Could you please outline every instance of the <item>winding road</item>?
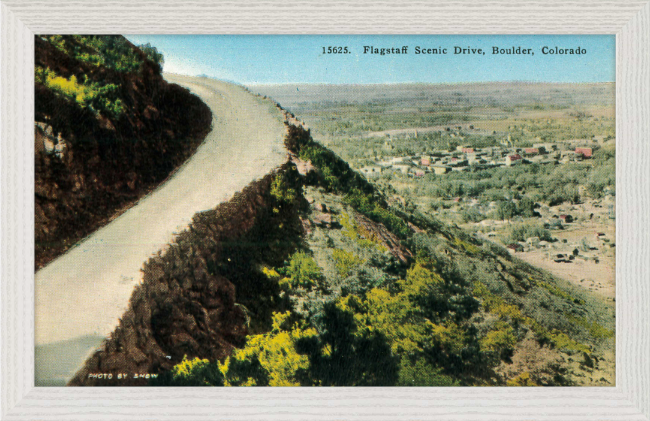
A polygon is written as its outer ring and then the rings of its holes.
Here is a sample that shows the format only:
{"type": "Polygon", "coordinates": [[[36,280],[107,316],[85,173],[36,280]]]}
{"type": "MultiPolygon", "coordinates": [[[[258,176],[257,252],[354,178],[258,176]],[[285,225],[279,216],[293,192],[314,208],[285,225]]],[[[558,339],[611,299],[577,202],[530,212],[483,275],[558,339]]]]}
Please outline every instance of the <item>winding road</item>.
{"type": "Polygon", "coordinates": [[[88,357],[115,328],[126,309],[133,289],[142,279],[141,269],[145,261],[172,241],[175,235],[187,227],[196,212],[210,209],[229,199],[252,181],[262,177],[288,160],[283,141],[286,132],[283,113],[270,101],[254,96],[242,87],[211,79],[166,74],[164,79],[188,88],[208,105],[213,113],[213,128],[196,152],[173,176],[130,209],[37,272],[35,278],[35,386],[63,386],[88,357]]]}

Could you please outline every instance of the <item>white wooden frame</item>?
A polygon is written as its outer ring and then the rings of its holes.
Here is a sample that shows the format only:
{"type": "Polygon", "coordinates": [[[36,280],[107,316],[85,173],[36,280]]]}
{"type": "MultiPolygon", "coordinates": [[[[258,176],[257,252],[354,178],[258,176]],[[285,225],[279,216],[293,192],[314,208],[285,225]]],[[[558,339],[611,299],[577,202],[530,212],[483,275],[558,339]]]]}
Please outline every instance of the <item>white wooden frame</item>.
{"type": "Polygon", "coordinates": [[[1,308],[1,416],[3,420],[142,420],[146,419],[179,420],[233,419],[240,420],[346,419],[365,420],[407,419],[492,420],[650,420],[650,273],[647,268],[650,254],[650,0],[526,1],[509,0],[377,1],[335,1],[328,4],[306,1],[273,1],[109,0],[1,0],[1,134],[1,308]],[[34,33],[350,33],[581,34],[616,34],[617,64],[616,92],[617,96],[617,386],[610,388],[152,388],[34,388],[33,157],[33,118],[34,112],[33,69],[34,33]]]}

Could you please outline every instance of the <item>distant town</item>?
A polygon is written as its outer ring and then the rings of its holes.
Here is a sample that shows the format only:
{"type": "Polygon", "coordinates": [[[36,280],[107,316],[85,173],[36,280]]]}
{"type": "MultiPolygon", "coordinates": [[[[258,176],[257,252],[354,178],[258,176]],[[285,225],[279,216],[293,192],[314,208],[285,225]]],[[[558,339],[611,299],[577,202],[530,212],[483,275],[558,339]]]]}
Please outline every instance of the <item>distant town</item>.
{"type": "MultiPolygon", "coordinates": [[[[591,139],[591,144],[586,144],[585,139],[568,140],[560,142],[545,142],[533,143],[531,147],[514,147],[509,136],[498,146],[479,148],[461,144],[453,151],[441,149],[431,151],[425,154],[384,158],[376,160],[374,165],[365,166],[359,169],[366,177],[376,177],[385,172],[397,172],[414,177],[421,177],[428,173],[442,175],[454,171],[468,171],[472,169],[483,169],[499,167],[509,167],[530,164],[566,164],[590,159],[599,146],[609,140],[602,136],[598,136],[591,139]]],[[[445,130],[453,137],[462,130],[474,131],[474,125],[466,127],[458,126],[452,128],[448,126],[445,130]]],[[[386,153],[394,149],[390,135],[386,134],[387,139],[384,144],[383,148],[386,153]]],[[[418,130],[403,135],[418,138],[418,130]]]]}

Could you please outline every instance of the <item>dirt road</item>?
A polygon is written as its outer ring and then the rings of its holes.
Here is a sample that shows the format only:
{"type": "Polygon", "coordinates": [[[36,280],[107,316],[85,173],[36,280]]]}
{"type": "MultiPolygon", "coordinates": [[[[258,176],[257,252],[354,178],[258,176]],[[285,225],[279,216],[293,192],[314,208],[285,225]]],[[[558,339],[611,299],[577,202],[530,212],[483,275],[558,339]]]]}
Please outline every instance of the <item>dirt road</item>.
{"type": "Polygon", "coordinates": [[[272,102],[253,96],[241,87],[211,79],[164,75],[168,81],[187,87],[207,104],[213,112],[213,128],[195,154],[165,183],[126,212],[36,273],[35,278],[35,305],[36,385],[63,385],[87,357],[115,327],[126,308],[134,286],[140,282],[143,263],[152,255],[166,246],[178,232],[186,228],[195,212],[210,209],[229,199],[253,180],[260,178],[285,162],[288,156],[282,141],[285,134],[284,117],[272,102]]]}

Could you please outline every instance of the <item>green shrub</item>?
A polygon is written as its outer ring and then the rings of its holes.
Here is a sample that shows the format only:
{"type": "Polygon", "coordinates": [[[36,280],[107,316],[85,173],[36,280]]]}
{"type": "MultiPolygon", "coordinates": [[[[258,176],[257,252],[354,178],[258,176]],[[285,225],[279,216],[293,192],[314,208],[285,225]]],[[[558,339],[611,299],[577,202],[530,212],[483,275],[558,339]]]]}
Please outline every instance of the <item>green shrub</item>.
{"type": "Polygon", "coordinates": [[[602,326],[595,321],[589,322],[586,318],[582,317],[577,317],[570,314],[565,314],[566,318],[572,323],[581,327],[587,330],[591,336],[595,339],[605,339],[614,336],[614,332],[602,326]]]}
{"type": "Polygon", "coordinates": [[[277,271],[286,277],[279,281],[281,285],[286,285],[293,289],[300,288],[309,289],[322,284],[323,278],[322,270],[311,256],[301,250],[293,254],[283,268],[277,271]]]}
{"type": "Polygon", "coordinates": [[[365,261],[357,256],[353,253],[340,249],[334,249],[332,252],[332,256],[335,262],[335,266],[339,275],[343,278],[345,278],[357,267],[364,263],[365,261]]]}
{"type": "Polygon", "coordinates": [[[380,204],[372,195],[363,193],[357,189],[353,189],[350,193],[345,196],[344,201],[360,212],[377,222],[384,224],[387,228],[401,238],[407,238],[410,233],[407,223],[393,212],[380,204]]]}
{"type": "Polygon", "coordinates": [[[513,202],[509,200],[505,200],[500,202],[498,206],[496,214],[498,219],[505,220],[513,219],[512,218],[517,215],[517,207],[513,202]]]}
{"type": "Polygon", "coordinates": [[[389,341],[380,330],[369,329],[357,319],[353,313],[347,311],[332,303],[328,303],[324,307],[322,318],[322,330],[320,335],[302,339],[297,344],[298,351],[308,356],[309,360],[309,366],[303,373],[303,384],[308,384],[326,386],[394,386],[398,383],[399,357],[392,352],[389,341]]]}
{"type": "Polygon", "coordinates": [[[224,386],[224,378],[217,364],[212,364],[206,359],[195,358],[190,360],[185,354],[181,363],[175,365],[170,372],[165,373],[156,379],[149,381],[152,386],[224,386]]]}
{"type": "Polygon", "coordinates": [[[484,284],[477,282],[474,285],[474,294],[481,299],[485,311],[497,315],[505,320],[510,320],[517,323],[522,323],[530,328],[536,336],[538,341],[543,344],[550,344],[562,351],[569,353],[578,352],[591,353],[591,349],[586,345],[574,340],[564,333],[556,329],[550,331],[536,320],[524,315],[518,307],[507,303],[503,298],[490,292],[484,284]]]}
{"type": "Polygon", "coordinates": [[[516,224],[511,227],[509,234],[509,240],[513,242],[524,241],[530,237],[537,237],[543,241],[553,241],[553,238],[549,230],[546,229],[542,226],[530,224],[516,224]]]}
{"type": "Polygon", "coordinates": [[[492,352],[501,358],[506,358],[512,355],[513,349],[517,342],[517,338],[515,336],[513,328],[505,322],[498,322],[494,329],[489,331],[480,341],[481,347],[484,350],[492,352]]]}
{"type": "Polygon", "coordinates": [[[297,193],[296,189],[291,186],[291,184],[287,178],[287,175],[283,172],[279,172],[274,178],[271,187],[270,193],[274,198],[280,202],[289,203],[294,202],[297,198],[297,193]]]}
{"type": "Polygon", "coordinates": [[[521,387],[528,386],[528,387],[533,386],[539,386],[531,377],[530,372],[525,372],[512,379],[507,381],[507,386],[517,386],[521,387]]]}
{"type": "Polygon", "coordinates": [[[442,369],[433,366],[423,358],[417,358],[414,363],[408,356],[403,356],[400,362],[398,386],[424,386],[435,387],[458,386],[459,382],[450,376],[444,374],[442,369]]]}
{"type": "Polygon", "coordinates": [[[580,305],[584,305],[585,301],[581,299],[573,297],[568,293],[558,287],[542,281],[537,281],[537,285],[545,289],[554,295],[565,299],[569,301],[580,305]]]}
{"type": "Polygon", "coordinates": [[[152,46],[148,42],[147,44],[139,45],[138,48],[145,53],[148,59],[152,61],[159,66],[159,69],[162,73],[164,62],[164,58],[163,54],[158,51],[156,47],[152,46]]]}
{"type": "MultiPolygon", "coordinates": [[[[125,37],[114,35],[49,35],[41,37],[64,53],[80,61],[96,66],[104,66],[115,71],[127,73],[138,71],[143,62],[142,58],[125,37]]],[[[150,60],[159,65],[161,71],[164,60],[162,54],[148,44],[140,48],[150,60]]]]}
{"type": "Polygon", "coordinates": [[[301,386],[299,374],[309,367],[309,361],[308,357],[299,353],[296,346],[299,341],[314,337],[317,333],[314,329],[289,323],[290,313],[273,313],[273,326],[270,332],[263,334],[248,336],[245,348],[236,350],[222,363],[217,364],[225,379],[225,386],[301,386]]]}
{"type": "Polygon", "coordinates": [[[466,210],[461,213],[462,218],[464,222],[473,222],[475,223],[480,222],[485,219],[486,219],[486,216],[484,215],[478,210],[474,208],[469,208],[471,209],[466,210]]]}
{"type": "Polygon", "coordinates": [[[48,68],[43,68],[36,65],[35,72],[35,81],[45,86],[60,95],[77,104],[80,108],[85,109],[89,108],[95,113],[102,113],[114,117],[118,117],[126,110],[119,96],[119,87],[114,84],[105,84],[93,83],[84,78],[84,82],[80,83],[74,74],[68,79],[58,75],[48,68]]]}
{"type": "Polygon", "coordinates": [[[340,219],[340,222],[343,227],[343,234],[363,248],[374,248],[382,252],[389,250],[381,243],[377,235],[367,230],[358,224],[356,222],[349,214],[343,214],[340,219]]]}
{"type": "Polygon", "coordinates": [[[477,246],[461,239],[456,237],[455,236],[453,243],[455,246],[460,247],[470,254],[476,254],[480,252],[480,248],[477,246]]]}

